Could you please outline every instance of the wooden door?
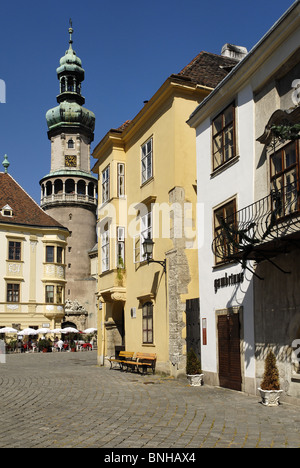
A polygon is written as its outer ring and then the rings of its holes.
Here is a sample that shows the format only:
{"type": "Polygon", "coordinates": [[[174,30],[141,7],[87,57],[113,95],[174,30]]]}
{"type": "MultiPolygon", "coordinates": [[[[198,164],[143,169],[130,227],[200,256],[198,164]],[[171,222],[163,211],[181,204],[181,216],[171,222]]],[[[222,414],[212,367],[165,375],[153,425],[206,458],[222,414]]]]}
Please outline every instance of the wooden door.
{"type": "Polygon", "coordinates": [[[219,357],[219,376],[220,386],[231,389],[241,391],[242,378],[241,371],[240,340],[240,328],[239,313],[234,314],[222,315],[218,315],[218,335],[219,357]]]}
{"type": "Polygon", "coordinates": [[[200,333],[200,307],[199,298],[194,299],[186,300],[186,323],[187,337],[186,335],[187,353],[192,349],[194,350],[199,360],[201,355],[200,348],[201,350],[200,333]]]}

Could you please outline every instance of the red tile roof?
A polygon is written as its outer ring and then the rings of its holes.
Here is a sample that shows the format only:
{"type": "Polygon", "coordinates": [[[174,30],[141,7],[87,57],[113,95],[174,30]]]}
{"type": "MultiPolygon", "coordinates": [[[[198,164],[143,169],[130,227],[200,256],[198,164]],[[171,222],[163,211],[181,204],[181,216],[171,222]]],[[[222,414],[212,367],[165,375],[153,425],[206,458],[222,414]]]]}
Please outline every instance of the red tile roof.
{"type": "Polygon", "coordinates": [[[7,205],[12,209],[13,217],[3,216],[0,212],[0,223],[32,226],[37,227],[55,227],[68,229],[64,227],[54,219],[45,213],[39,206],[24,190],[13,178],[11,175],[4,173],[0,173],[0,211],[7,205]]]}
{"type": "MultiPolygon", "coordinates": [[[[184,81],[188,80],[191,83],[195,83],[210,88],[214,88],[223,80],[239,61],[228,57],[202,51],[186,66],[177,74],[172,74],[170,78],[175,78],[184,81]]],[[[111,129],[112,131],[121,133],[131,124],[131,120],[128,120],[119,127],[115,129],[111,129]]]]}
{"type": "Polygon", "coordinates": [[[231,58],[202,51],[185,67],[181,71],[177,76],[190,78],[192,81],[204,86],[215,88],[221,80],[225,78],[230,70],[240,62],[231,58]]]}

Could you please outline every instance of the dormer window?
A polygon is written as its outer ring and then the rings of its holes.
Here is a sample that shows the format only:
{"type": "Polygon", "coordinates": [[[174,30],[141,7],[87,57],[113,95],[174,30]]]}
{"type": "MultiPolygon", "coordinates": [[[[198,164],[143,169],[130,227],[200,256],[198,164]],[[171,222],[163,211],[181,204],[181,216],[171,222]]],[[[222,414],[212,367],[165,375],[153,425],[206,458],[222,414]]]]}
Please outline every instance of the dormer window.
{"type": "Polygon", "coordinates": [[[4,206],[1,211],[1,215],[7,217],[12,217],[13,215],[13,211],[11,207],[8,204],[4,206]]]}

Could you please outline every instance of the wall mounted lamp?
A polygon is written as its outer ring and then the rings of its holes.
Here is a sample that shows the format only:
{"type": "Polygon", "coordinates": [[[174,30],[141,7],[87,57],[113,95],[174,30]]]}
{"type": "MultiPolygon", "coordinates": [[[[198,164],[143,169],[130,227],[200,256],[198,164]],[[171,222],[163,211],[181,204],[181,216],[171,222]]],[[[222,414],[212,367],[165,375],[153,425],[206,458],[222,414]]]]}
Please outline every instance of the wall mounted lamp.
{"type": "Polygon", "coordinates": [[[164,271],[166,274],[166,259],[162,261],[158,261],[153,259],[152,257],[153,253],[153,249],[154,243],[152,239],[150,238],[146,238],[143,243],[144,255],[145,256],[148,263],[157,263],[163,266],[164,271]]]}

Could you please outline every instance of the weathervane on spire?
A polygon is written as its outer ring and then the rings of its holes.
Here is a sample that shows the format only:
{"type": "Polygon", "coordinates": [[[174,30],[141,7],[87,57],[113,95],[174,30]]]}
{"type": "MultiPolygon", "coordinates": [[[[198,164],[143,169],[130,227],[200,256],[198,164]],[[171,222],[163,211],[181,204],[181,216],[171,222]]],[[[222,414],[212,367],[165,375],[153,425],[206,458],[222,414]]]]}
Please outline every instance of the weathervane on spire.
{"type": "Polygon", "coordinates": [[[70,17],[69,22],[70,25],[69,30],[70,38],[69,43],[71,48],[73,42],[72,37],[73,31],[72,24],[72,20],[70,17]]]}
{"type": "Polygon", "coordinates": [[[10,165],[9,161],[8,160],[7,156],[5,153],[4,159],[2,163],[3,166],[5,170],[5,173],[8,173],[8,168],[10,165]]]}

